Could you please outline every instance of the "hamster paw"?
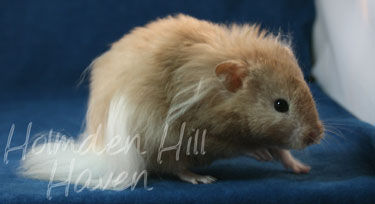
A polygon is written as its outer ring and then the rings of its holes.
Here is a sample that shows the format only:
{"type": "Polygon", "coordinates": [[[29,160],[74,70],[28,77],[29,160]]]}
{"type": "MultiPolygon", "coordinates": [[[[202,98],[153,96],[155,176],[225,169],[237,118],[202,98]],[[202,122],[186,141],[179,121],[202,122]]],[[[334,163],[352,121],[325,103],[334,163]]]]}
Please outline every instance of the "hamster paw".
{"type": "Polygon", "coordinates": [[[273,156],[272,155],[269,151],[268,149],[263,148],[261,149],[253,150],[253,151],[246,153],[246,155],[254,158],[259,161],[269,161],[273,160],[273,156]]]}
{"type": "Polygon", "coordinates": [[[177,173],[177,175],[182,181],[188,182],[193,184],[204,183],[202,184],[207,184],[215,182],[217,179],[211,176],[205,175],[199,175],[187,170],[177,173]]]}
{"type": "Polygon", "coordinates": [[[294,173],[299,174],[305,174],[309,173],[309,172],[311,168],[311,167],[308,166],[302,163],[297,160],[294,160],[289,166],[283,165],[287,168],[288,168],[292,169],[294,173]]]}
{"type": "Polygon", "coordinates": [[[286,150],[278,149],[273,149],[272,152],[272,154],[276,156],[278,158],[285,168],[290,169],[295,173],[298,174],[305,174],[310,172],[311,167],[306,165],[294,158],[290,151],[286,150]]]}

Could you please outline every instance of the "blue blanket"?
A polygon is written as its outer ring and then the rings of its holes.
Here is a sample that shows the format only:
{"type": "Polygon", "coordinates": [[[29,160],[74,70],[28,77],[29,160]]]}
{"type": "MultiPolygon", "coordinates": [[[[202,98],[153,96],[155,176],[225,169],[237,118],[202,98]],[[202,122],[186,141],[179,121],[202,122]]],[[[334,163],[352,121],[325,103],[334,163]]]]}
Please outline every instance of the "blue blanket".
{"type": "Polygon", "coordinates": [[[134,26],[140,26],[156,17],[178,12],[186,13],[194,16],[219,22],[259,22],[264,27],[276,32],[281,30],[292,35],[295,50],[306,77],[310,76],[311,61],[310,44],[312,22],[314,18],[314,8],[313,1],[288,0],[278,1],[241,1],[211,0],[200,3],[196,1],[150,1],[144,0],[131,2],[125,1],[59,1],[37,0],[21,3],[14,1],[1,2],[0,14],[0,149],[5,162],[0,163],[0,203],[171,203],[375,203],[375,127],[357,119],[333,101],[314,83],[309,84],[317,102],[319,113],[327,128],[326,135],[321,144],[312,146],[302,151],[293,152],[296,157],[313,167],[308,175],[296,175],[283,169],[278,162],[259,162],[245,157],[218,161],[207,167],[194,170],[218,178],[218,182],[205,185],[194,185],[182,182],[172,177],[155,178],[149,176],[146,190],[142,179],[137,187],[119,192],[81,189],[81,186],[67,185],[55,186],[59,182],[54,182],[49,187],[49,182],[18,177],[15,173],[22,155],[22,147],[30,129],[30,141],[35,134],[52,129],[74,137],[81,131],[88,97],[87,82],[78,87],[76,85],[84,68],[98,55],[107,49],[107,45],[116,40],[134,26]],[[48,188],[49,193],[51,201],[47,199],[48,188]],[[6,148],[8,140],[10,149],[6,148]],[[11,149],[20,146],[19,150],[11,149]]]}

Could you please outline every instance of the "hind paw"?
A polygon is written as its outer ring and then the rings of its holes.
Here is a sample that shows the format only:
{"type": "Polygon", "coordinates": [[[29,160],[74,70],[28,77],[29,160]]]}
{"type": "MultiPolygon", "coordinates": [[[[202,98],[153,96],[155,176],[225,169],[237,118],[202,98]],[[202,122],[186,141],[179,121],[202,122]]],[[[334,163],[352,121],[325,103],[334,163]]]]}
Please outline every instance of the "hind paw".
{"type": "Polygon", "coordinates": [[[202,175],[196,174],[190,171],[186,170],[176,174],[182,181],[188,182],[193,184],[204,183],[202,184],[207,184],[215,182],[217,179],[211,176],[207,175],[202,175]]]}

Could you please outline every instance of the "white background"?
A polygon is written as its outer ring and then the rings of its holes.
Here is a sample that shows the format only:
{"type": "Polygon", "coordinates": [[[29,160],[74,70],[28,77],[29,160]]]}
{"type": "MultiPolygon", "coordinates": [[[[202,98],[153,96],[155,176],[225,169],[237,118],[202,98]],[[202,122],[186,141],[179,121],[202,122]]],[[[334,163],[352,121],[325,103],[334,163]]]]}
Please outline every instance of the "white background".
{"type": "Polygon", "coordinates": [[[316,0],[317,18],[314,27],[313,39],[315,63],[313,69],[313,73],[317,80],[324,90],[336,101],[359,118],[372,124],[375,125],[375,0],[316,0]]]}

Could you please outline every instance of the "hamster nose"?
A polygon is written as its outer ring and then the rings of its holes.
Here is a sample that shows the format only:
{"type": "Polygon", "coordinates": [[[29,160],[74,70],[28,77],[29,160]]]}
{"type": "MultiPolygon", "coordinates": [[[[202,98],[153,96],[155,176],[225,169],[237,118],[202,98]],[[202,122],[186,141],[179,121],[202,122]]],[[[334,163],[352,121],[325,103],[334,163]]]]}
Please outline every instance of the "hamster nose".
{"type": "Polygon", "coordinates": [[[312,145],[310,144],[318,143],[321,138],[322,133],[321,132],[320,130],[314,130],[312,131],[311,131],[306,135],[304,139],[304,143],[307,145],[312,145]]]}

